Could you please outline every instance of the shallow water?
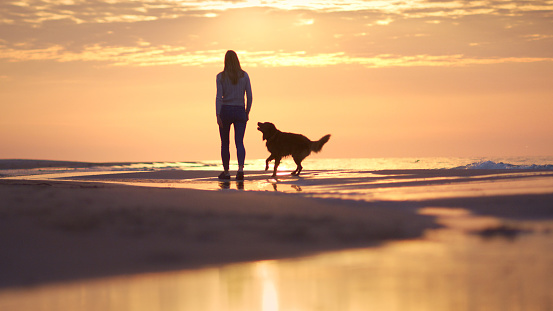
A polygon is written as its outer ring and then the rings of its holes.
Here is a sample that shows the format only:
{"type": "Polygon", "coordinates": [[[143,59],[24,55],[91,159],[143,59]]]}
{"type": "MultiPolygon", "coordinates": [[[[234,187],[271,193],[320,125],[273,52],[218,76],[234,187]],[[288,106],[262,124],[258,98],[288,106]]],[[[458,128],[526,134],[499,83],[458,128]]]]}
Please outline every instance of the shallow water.
{"type": "Polygon", "coordinates": [[[267,191],[299,194],[313,197],[373,201],[394,201],[483,196],[550,193],[553,188],[553,170],[494,170],[479,174],[464,174],[462,170],[435,170],[436,174],[422,173],[416,170],[392,171],[370,171],[336,170],[305,171],[300,177],[290,176],[288,172],[281,172],[275,179],[265,172],[246,172],[246,179],[242,181],[221,181],[216,178],[216,173],[203,172],[210,177],[189,177],[187,171],[174,172],[169,176],[163,171],[128,172],[124,171],[86,171],[60,170],[54,173],[9,177],[5,178],[29,180],[55,180],[114,183],[135,186],[170,188],[184,188],[202,190],[214,190],[267,191]]]}

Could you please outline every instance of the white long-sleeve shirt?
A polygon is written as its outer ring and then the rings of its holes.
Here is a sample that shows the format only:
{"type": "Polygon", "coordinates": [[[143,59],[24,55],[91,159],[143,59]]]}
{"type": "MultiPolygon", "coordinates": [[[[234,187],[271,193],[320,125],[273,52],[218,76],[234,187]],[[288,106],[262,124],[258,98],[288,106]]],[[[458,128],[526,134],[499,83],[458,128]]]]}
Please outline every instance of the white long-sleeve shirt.
{"type": "Polygon", "coordinates": [[[216,75],[216,81],[217,89],[216,98],[216,114],[219,115],[221,110],[222,105],[240,106],[244,107],[248,116],[253,102],[251,85],[249,76],[244,70],[244,76],[239,79],[237,84],[233,85],[229,78],[223,80],[222,75],[223,71],[216,75]],[[245,95],[247,99],[245,102],[245,95]]]}

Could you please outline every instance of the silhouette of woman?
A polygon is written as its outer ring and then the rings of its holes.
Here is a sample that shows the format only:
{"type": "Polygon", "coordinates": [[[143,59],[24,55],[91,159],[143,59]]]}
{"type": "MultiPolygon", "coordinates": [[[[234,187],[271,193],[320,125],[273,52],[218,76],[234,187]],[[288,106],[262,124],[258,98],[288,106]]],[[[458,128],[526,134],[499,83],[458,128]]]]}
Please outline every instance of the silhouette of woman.
{"type": "Polygon", "coordinates": [[[245,149],[243,140],[247,123],[253,100],[250,79],[248,75],[241,67],[237,54],[233,50],[228,50],[225,55],[224,66],[224,70],[216,76],[217,93],[216,94],[216,114],[219,127],[221,142],[221,156],[224,170],[219,176],[220,179],[230,179],[229,166],[230,156],[230,152],[229,148],[230,142],[229,138],[231,125],[234,125],[235,143],[237,151],[237,156],[239,168],[236,176],[236,180],[244,180],[244,175],[243,171],[245,158],[245,149]],[[244,100],[246,95],[247,101],[244,100]]]}

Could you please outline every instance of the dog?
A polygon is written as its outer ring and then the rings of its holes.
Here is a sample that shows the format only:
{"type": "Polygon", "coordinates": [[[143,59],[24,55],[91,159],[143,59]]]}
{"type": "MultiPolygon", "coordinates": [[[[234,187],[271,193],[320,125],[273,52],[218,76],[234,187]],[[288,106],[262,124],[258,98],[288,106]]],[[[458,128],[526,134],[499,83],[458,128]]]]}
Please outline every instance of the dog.
{"type": "Polygon", "coordinates": [[[275,160],[273,175],[271,176],[275,177],[279,165],[282,158],[288,156],[292,156],[297,166],[296,170],[290,174],[299,176],[303,168],[301,162],[312,152],[320,152],[323,146],[328,142],[331,135],[326,135],[317,141],[312,141],[305,136],[300,134],[283,132],[277,129],[273,123],[267,122],[258,122],[258,130],[262,132],[263,136],[263,140],[266,140],[266,145],[270,155],[266,160],[266,165],[265,169],[267,172],[270,161],[275,160]]]}

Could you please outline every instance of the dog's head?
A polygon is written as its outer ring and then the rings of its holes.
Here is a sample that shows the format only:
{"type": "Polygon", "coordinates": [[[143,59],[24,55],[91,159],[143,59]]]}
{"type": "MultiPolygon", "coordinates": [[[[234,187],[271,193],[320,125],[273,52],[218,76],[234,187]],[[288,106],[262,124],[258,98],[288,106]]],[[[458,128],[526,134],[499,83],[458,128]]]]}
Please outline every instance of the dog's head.
{"type": "Polygon", "coordinates": [[[263,133],[263,140],[266,140],[273,136],[276,133],[277,129],[273,123],[267,122],[261,123],[263,122],[258,122],[258,126],[257,129],[263,133]]]}

